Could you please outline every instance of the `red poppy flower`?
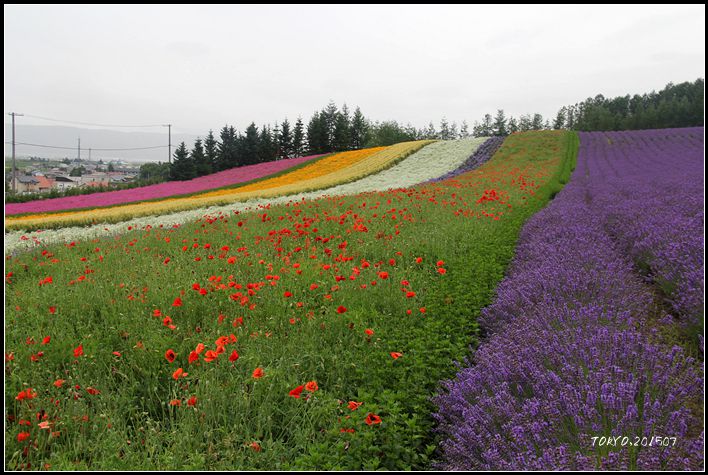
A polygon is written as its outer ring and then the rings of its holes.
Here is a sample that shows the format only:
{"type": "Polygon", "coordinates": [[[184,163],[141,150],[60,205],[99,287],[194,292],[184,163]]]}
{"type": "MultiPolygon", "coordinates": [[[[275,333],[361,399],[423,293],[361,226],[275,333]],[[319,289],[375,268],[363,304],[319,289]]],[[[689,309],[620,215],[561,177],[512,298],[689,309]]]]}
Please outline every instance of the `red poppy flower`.
{"type": "Polygon", "coordinates": [[[306,382],[305,389],[310,392],[314,392],[318,390],[319,389],[318,385],[316,381],[311,381],[307,383],[306,382]]]}
{"type": "Polygon", "coordinates": [[[397,359],[402,356],[403,356],[403,354],[399,352],[391,352],[390,354],[393,359],[397,359]]]}
{"type": "Polygon", "coordinates": [[[82,345],[81,343],[78,347],[73,350],[74,352],[74,357],[77,358],[83,355],[84,354],[82,345]]]}
{"type": "Polygon", "coordinates": [[[206,351],[204,361],[206,362],[210,362],[214,360],[218,357],[218,353],[212,350],[208,350],[206,351]]]}
{"type": "Polygon", "coordinates": [[[17,436],[17,440],[18,442],[22,442],[30,437],[30,433],[28,432],[19,432],[17,436]]]}
{"type": "Polygon", "coordinates": [[[260,368],[257,368],[253,371],[252,376],[253,378],[258,379],[264,376],[264,374],[263,370],[259,367],[260,368]]]}
{"type": "Polygon", "coordinates": [[[446,273],[446,269],[445,269],[441,267],[437,269],[437,271],[440,275],[444,275],[446,273]]]}
{"type": "Polygon", "coordinates": [[[192,407],[196,405],[197,401],[197,400],[196,396],[191,396],[187,401],[187,405],[192,407]]]}
{"type": "Polygon", "coordinates": [[[229,361],[234,362],[238,360],[239,359],[239,355],[237,351],[235,350],[234,349],[229,357],[229,361]]]}
{"type": "Polygon", "coordinates": [[[97,395],[100,394],[100,391],[92,387],[87,387],[86,390],[89,394],[93,395],[97,395]]]}
{"type": "Polygon", "coordinates": [[[177,399],[173,399],[168,403],[172,406],[181,406],[181,400],[177,399]]]}
{"type": "Polygon", "coordinates": [[[440,260],[439,261],[438,260],[436,264],[439,268],[440,267],[444,265],[444,261],[440,260]]]}
{"type": "Polygon", "coordinates": [[[165,353],[165,358],[171,363],[175,360],[176,356],[175,352],[171,349],[168,349],[165,353]]]}
{"type": "Polygon", "coordinates": [[[202,343],[198,343],[195,350],[197,354],[199,354],[205,349],[205,345],[202,343]]]}
{"type": "Polygon", "coordinates": [[[182,306],[182,302],[181,298],[177,297],[173,302],[172,306],[177,307],[178,307],[182,306]]]}
{"type": "Polygon", "coordinates": [[[193,351],[189,354],[188,361],[190,364],[198,360],[199,358],[199,354],[195,351],[193,351]]]}
{"type": "Polygon", "coordinates": [[[296,398],[300,398],[300,395],[304,388],[303,384],[299,386],[289,392],[289,396],[296,398]]]}
{"type": "Polygon", "coordinates": [[[186,377],[188,373],[184,372],[183,367],[182,369],[181,367],[176,370],[175,371],[172,376],[174,378],[173,379],[177,380],[181,377],[186,377]]]}
{"type": "Polygon", "coordinates": [[[115,352],[112,352],[112,354],[118,357],[120,357],[123,355],[119,352],[117,351],[113,351],[115,352]]]}
{"type": "Polygon", "coordinates": [[[383,421],[381,419],[378,415],[371,413],[369,413],[365,419],[365,423],[368,425],[379,424],[383,421]]]}
{"type": "Polygon", "coordinates": [[[363,403],[364,402],[349,401],[348,406],[349,409],[353,411],[359,408],[363,403]]]}
{"type": "Polygon", "coordinates": [[[291,298],[293,294],[289,291],[285,291],[284,293],[284,297],[289,298],[290,296],[291,298]]]}
{"type": "Polygon", "coordinates": [[[22,391],[17,395],[15,399],[17,400],[32,399],[36,397],[38,393],[34,392],[33,392],[32,388],[27,388],[26,390],[22,391]]]}
{"type": "Polygon", "coordinates": [[[50,343],[51,338],[50,336],[46,336],[42,341],[41,345],[45,345],[50,343]]]}
{"type": "Polygon", "coordinates": [[[422,264],[423,259],[421,257],[417,257],[416,259],[416,263],[420,264],[421,262],[422,264]]]}
{"type": "Polygon", "coordinates": [[[63,384],[66,381],[62,379],[57,379],[53,384],[55,387],[60,388],[63,384]]]}
{"type": "Polygon", "coordinates": [[[337,309],[337,313],[341,314],[346,312],[347,311],[346,307],[342,306],[339,306],[337,309]]]}
{"type": "Polygon", "coordinates": [[[382,271],[378,273],[379,278],[384,279],[384,280],[388,278],[389,275],[388,272],[382,271]]]}
{"type": "Polygon", "coordinates": [[[408,291],[406,294],[407,299],[408,298],[411,298],[416,296],[416,293],[412,291],[408,291]]]}
{"type": "Polygon", "coordinates": [[[374,334],[374,331],[371,329],[367,329],[369,328],[365,329],[365,333],[370,336],[374,334]]]}
{"type": "Polygon", "coordinates": [[[55,314],[56,312],[56,307],[54,306],[50,306],[49,309],[50,314],[55,314]]]}

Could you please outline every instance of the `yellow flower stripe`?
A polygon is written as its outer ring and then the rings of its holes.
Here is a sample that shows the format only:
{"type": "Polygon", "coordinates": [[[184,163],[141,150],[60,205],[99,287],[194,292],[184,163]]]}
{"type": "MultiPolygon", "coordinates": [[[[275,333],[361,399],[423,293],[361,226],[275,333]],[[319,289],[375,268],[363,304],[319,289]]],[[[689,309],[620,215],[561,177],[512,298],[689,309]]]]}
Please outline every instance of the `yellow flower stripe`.
{"type": "Polygon", "coordinates": [[[241,187],[207,192],[185,197],[86,210],[47,214],[35,214],[16,217],[6,217],[5,229],[20,229],[53,228],[71,225],[93,224],[101,222],[119,222],[142,216],[163,214],[257,198],[265,198],[323,189],[359,179],[389,167],[433,141],[416,141],[402,143],[386,147],[381,147],[338,153],[292,172],[241,187]]]}

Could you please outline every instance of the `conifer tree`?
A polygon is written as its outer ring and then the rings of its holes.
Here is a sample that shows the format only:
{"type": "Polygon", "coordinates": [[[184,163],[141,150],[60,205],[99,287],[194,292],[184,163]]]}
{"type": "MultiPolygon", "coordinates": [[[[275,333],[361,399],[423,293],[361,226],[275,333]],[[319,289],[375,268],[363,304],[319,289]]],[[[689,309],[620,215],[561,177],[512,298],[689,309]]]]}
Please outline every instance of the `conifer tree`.
{"type": "Polygon", "coordinates": [[[212,170],[211,165],[206,156],[204,150],[201,139],[197,138],[191,153],[191,158],[195,168],[195,176],[202,176],[210,174],[212,170]]]}
{"type": "Polygon", "coordinates": [[[518,131],[518,125],[517,121],[514,117],[510,117],[508,123],[508,131],[511,135],[512,134],[518,131]]]}
{"type": "Polygon", "coordinates": [[[469,137],[469,128],[468,124],[466,120],[463,120],[460,130],[459,137],[461,139],[465,139],[469,137]]]}
{"type": "Polygon", "coordinates": [[[284,159],[290,158],[294,155],[293,146],[293,137],[290,128],[290,124],[287,118],[282,122],[281,126],[279,138],[279,157],[277,158],[284,159]]]}
{"type": "Polygon", "coordinates": [[[301,116],[297,118],[299,119],[296,122],[293,133],[292,148],[294,156],[297,157],[303,156],[305,152],[304,133],[304,127],[301,116]]]}
{"type": "Polygon", "coordinates": [[[336,116],[333,140],[333,151],[345,151],[349,149],[351,141],[350,132],[350,127],[348,114],[341,113],[337,113],[336,116]]]}
{"type": "Polygon", "coordinates": [[[558,130],[563,129],[565,124],[566,118],[566,111],[567,111],[566,107],[562,107],[558,112],[553,124],[553,129],[558,130]]]}
{"type": "Polygon", "coordinates": [[[335,149],[334,138],[334,134],[338,111],[336,106],[333,101],[330,101],[326,108],[321,112],[320,117],[323,121],[326,139],[325,140],[325,151],[332,151],[335,149]]]}
{"type": "Polygon", "coordinates": [[[505,116],[503,109],[498,109],[497,114],[494,121],[493,130],[493,135],[498,136],[504,136],[508,135],[507,128],[507,124],[505,116]]]}
{"type": "Polygon", "coordinates": [[[212,129],[210,130],[204,142],[204,151],[206,159],[210,166],[210,169],[214,172],[218,170],[217,158],[218,156],[218,144],[214,137],[212,129]]]}
{"type": "Polygon", "coordinates": [[[181,142],[180,146],[178,147],[173,156],[173,161],[170,170],[170,176],[171,180],[190,180],[196,176],[196,170],[192,159],[189,154],[184,142],[181,142]]]}
{"type": "Polygon", "coordinates": [[[241,151],[243,164],[249,165],[258,163],[259,157],[258,153],[259,151],[259,136],[258,129],[253,121],[247,128],[244,136],[241,142],[241,151]]]}
{"type": "Polygon", "coordinates": [[[350,134],[350,148],[355,150],[357,149],[361,149],[367,141],[367,122],[359,107],[357,107],[352,118],[350,134]]]}
{"type": "Polygon", "coordinates": [[[437,137],[441,140],[450,140],[450,131],[448,123],[445,117],[443,117],[440,124],[440,130],[439,137],[437,137]]]}
{"type": "Polygon", "coordinates": [[[277,153],[277,144],[273,141],[272,132],[269,126],[263,125],[258,138],[258,163],[261,163],[275,160],[277,153]]]}

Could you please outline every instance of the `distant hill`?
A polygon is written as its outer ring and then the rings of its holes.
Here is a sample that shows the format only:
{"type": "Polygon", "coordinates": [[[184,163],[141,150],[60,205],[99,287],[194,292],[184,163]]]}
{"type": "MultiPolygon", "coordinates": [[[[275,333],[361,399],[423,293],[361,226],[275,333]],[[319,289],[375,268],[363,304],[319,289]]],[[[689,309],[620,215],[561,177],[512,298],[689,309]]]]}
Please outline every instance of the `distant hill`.
{"type": "MultiPolygon", "coordinates": [[[[35,156],[45,158],[77,158],[77,138],[81,137],[81,158],[86,160],[89,156],[89,148],[93,148],[90,159],[95,160],[119,159],[129,161],[167,161],[168,156],[167,151],[168,137],[167,128],[158,132],[126,132],[102,129],[90,129],[77,127],[22,125],[16,124],[16,141],[35,144],[65,147],[72,147],[72,150],[55,149],[21,145],[16,145],[16,153],[18,157],[24,157],[35,156]],[[163,147],[155,149],[122,151],[98,151],[94,149],[107,148],[135,148],[161,146],[163,147]]],[[[183,141],[191,148],[197,136],[193,135],[172,133],[173,152],[176,145],[183,141]]],[[[10,142],[12,138],[11,124],[5,124],[5,142],[10,142]]],[[[5,144],[5,157],[10,157],[12,152],[11,144],[5,144]]]]}

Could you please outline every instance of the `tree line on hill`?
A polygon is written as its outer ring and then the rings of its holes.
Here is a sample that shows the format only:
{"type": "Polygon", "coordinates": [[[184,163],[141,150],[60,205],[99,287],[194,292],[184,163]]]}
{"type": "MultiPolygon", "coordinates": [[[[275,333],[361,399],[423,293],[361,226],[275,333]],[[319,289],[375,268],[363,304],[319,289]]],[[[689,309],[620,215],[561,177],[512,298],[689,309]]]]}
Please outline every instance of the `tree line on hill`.
{"type": "Polygon", "coordinates": [[[352,115],[345,103],[340,109],[332,102],[312,116],[306,126],[300,116],[293,126],[288,120],[259,128],[252,122],[242,133],[227,124],[221,129],[218,141],[211,129],[205,139],[197,139],[190,151],[184,142],[177,147],[172,164],[145,164],[141,170],[141,179],[155,179],[186,180],[235,167],[303,156],[391,145],[400,142],[425,139],[450,140],[470,137],[499,136],[531,130],[558,129],[589,131],[646,129],[675,127],[702,126],[704,119],[703,97],[704,82],[702,78],[692,82],[686,82],[675,85],[670,83],[661,91],[640,95],[605,98],[603,94],[569,106],[561,107],[553,122],[536,113],[507,118],[503,109],[498,109],[496,115],[486,114],[481,121],[475,122],[470,133],[468,124],[464,121],[459,125],[443,118],[437,130],[432,121],[424,128],[416,128],[408,124],[402,125],[395,121],[372,121],[366,118],[357,106],[352,115]]]}
{"type": "Polygon", "coordinates": [[[685,82],[675,85],[670,83],[660,91],[631,96],[629,94],[608,99],[601,94],[572,105],[561,107],[553,121],[544,120],[541,114],[523,115],[518,119],[511,117],[507,119],[502,108],[497,111],[496,117],[486,113],[481,122],[475,122],[473,128],[473,136],[503,136],[516,132],[543,129],[589,131],[634,130],[698,126],[704,126],[704,79],[700,78],[693,82],[685,82]]]}
{"type": "Polygon", "coordinates": [[[314,113],[306,126],[300,116],[293,126],[287,119],[272,126],[264,125],[259,129],[253,121],[242,134],[232,126],[226,125],[221,129],[218,141],[210,129],[206,138],[196,140],[190,151],[183,141],[176,149],[173,162],[169,169],[169,178],[173,180],[186,180],[235,167],[297,157],[389,145],[406,141],[429,139],[448,140],[469,137],[468,125],[464,121],[459,128],[455,122],[449,123],[446,119],[442,119],[439,132],[431,122],[427,128],[417,129],[409,124],[404,126],[395,121],[374,122],[366,118],[358,107],[351,114],[346,104],[340,109],[331,101],[326,107],[314,113]]]}

